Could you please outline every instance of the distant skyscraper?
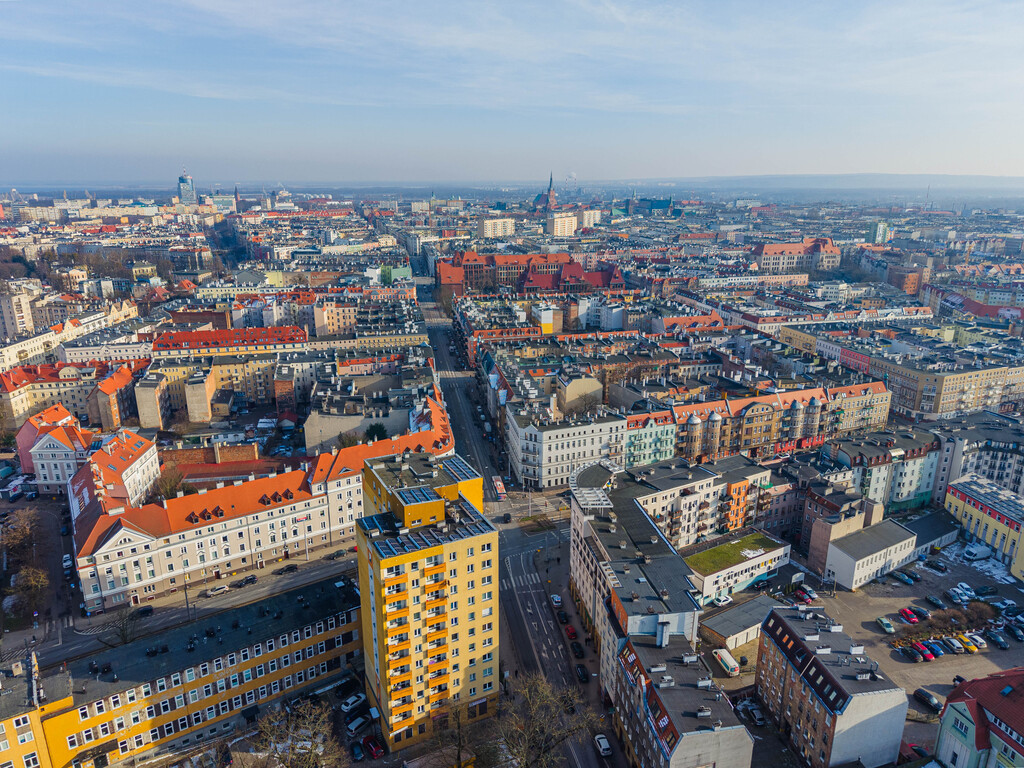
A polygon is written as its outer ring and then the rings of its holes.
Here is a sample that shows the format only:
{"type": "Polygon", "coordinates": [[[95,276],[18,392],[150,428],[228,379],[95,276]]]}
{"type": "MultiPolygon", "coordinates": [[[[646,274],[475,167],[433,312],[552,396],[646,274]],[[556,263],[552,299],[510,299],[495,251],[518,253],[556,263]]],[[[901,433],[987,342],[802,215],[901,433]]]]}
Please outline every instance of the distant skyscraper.
{"type": "Polygon", "coordinates": [[[183,171],[182,175],[178,178],[178,196],[180,204],[190,205],[194,205],[198,202],[192,177],[183,171]]]}
{"type": "Polygon", "coordinates": [[[869,228],[866,239],[869,243],[876,244],[884,244],[891,238],[891,232],[888,225],[885,221],[875,221],[869,228]]]}

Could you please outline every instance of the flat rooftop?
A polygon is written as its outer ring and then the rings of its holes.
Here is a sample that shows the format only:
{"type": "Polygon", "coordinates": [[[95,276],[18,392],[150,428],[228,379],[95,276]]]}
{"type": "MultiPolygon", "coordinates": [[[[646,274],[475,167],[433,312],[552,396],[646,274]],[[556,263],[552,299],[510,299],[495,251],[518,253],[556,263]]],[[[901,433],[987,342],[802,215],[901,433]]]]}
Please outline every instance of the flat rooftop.
{"type": "Polygon", "coordinates": [[[683,558],[687,565],[696,572],[706,576],[713,573],[717,573],[763,555],[769,552],[785,548],[787,544],[776,540],[760,532],[752,532],[730,541],[723,537],[682,550],[683,558]]]}
{"type": "Polygon", "coordinates": [[[840,538],[832,542],[832,545],[848,555],[856,561],[860,561],[877,553],[915,537],[914,533],[902,525],[892,520],[884,520],[877,524],[840,538]]]}

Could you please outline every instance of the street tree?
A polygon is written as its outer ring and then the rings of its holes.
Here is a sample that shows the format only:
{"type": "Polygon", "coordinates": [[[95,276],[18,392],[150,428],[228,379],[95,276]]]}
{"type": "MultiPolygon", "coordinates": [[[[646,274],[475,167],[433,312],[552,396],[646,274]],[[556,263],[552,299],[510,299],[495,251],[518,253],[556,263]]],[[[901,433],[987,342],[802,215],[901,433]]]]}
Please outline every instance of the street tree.
{"type": "Polygon", "coordinates": [[[132,641],[136,638],[139,620],[139,616],[131,606],[126,604],[122,604],[112,613],[112,617],[107,625],[111,630],[119,645],[123,645],[132,641]]]}
{"type": "Polygon", "coordinates": [[[598,726],[597,716],[583,701],[577,688],[555,688],[543,675],[533,674],[521,679],[511,689],[511,700],[504,704],[499,717],[494,720],[495,740],[503,749],[507,765],[517,768],[554,768],[565,763],[562,746],[587,734],[598,726]]]}
{"type": "Polygon", "coordinates": [[[45,597],[49,584],[49,578],[46,572],[42,569],[31,566],[25,566],[17,573],[16,591],[25,609],[29,611],[41,611],[45,603],[45,597]]]}
{"type": "Polygon", "coordinates": [[[323,704],[308,701],[304,701],[292,707],[290,714],[283,709],[265,712],[258,721],[256,736],[253,741],[253,749],[259,759],[257,763],[264,763],[266,768],[281,766],[285,768],[348,768],[350,762],[343,746],[334,735],[331,709],[323,704]]]}
{"type": "Polygon", "coordinates": [[[30,508],[20,508],[13,511],[7,521],[7,525],[3,535],[3,543],[11,557],[20,562],[25,562],[31,559],[31,551],[34,545],[38,521],[38,513],[30,508]]]}
{"type": "Polygon", "coordinates": [[[433,735],[437,749],[432,755],[433,759],[428,760],[429,768],[489,768],[498,764],[499,752],[490,733],[490,721],[482,719],[474,720],[470,718],[468,705],[450,702],[445,715],[435,720],[433,735]]]}

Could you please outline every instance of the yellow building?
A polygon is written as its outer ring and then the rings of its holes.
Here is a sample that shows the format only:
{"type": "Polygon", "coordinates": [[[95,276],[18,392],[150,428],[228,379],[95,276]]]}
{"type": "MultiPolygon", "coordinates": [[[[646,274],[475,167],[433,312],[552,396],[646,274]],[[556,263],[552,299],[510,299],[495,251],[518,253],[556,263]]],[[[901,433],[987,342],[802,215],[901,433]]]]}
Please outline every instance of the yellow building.
{"type": "Polygon", "coordinates": [[[1024,499],[995,482],[973,474],[966,475],[948,486],[945,498],[945,507],[963,528],[968,540],[991,548],[996,559],[1008,564],[1011,575],[1018,579],[1024,579],[1024,557],[1021,552],[1021,529],[1024,524],[1024,499]]]}
{"type": "Polygon", "coordinates": [[[214,621],[191,622],[72,662],[40,674],[33,659],[15,663],[14,685],[5,679],[4,688],[14,687],[14,694],[0,698],[0,767],[12,768],[106,768],[190,749],[248,729],[260,713],[287,700],[332,687],[345,671],[355,667],[361,654],[358,597],[353,583],[335,577],[219,614],[214,621]]]}
{"type": "Polygon", "coordinates": [[[357,534],[367,696],[379,711],[381,730],[390,747],[400,748],[432,736],[433,724],[443,722],[450,707],[464,707],[470,720],[494,713],[499,687],[498,532],[483,514],[483,480],[459,455],[438,458],[429,453],[407,453],[367,461],[363,471],[364,506],[367,515],[358,521],[357,534]]]}

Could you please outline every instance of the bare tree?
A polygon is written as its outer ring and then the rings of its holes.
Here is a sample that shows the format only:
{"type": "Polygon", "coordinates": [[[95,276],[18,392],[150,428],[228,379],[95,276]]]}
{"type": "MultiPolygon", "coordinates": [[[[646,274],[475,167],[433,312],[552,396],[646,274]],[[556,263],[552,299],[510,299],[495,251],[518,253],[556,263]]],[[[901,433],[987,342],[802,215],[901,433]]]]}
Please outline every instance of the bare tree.
{"type": "Polygon", "coordinates": [[[30,508],[20,508],[15,510],[7,520],[7,526],[3,536],[3,542],[9,553],[16,561],[23,562],[34,544],[36,528],[38,523],[38,515],[36,511],[30,508]]]}
{"type": "Polygon", "coordinates": [[[429,763],[432,768],[489,768],[497,764],[498,752],[489,733],[490,722],[481,720],[475,721],[471,719],[467,705],[450,702],[445,716],[436,720],[433,733],[437,749],[429,763]]]}
{"type": "Polygon", "coordinates": [[[25,566],[17,574],[16,592],[23,602],[24,607],[28,610],[40,611],[44,604],[44,598],[49,585],[49,578],[46,572],[42,569],[30,566],[25,566]]]}
{"type": "Polygon", "coordinates": [[[348,431],[339,433],[337,440],[338,449],[342,449],[355,446],[360,443],[360,437],[356,431],[348,431]]]}
{"type": "Polygon", "coordinates": [[[265,712],[259,719],[257,734],[253,742],[253,750],[262,758],[267,768],[278,765],[287,768],[348,768],[350,762],[342,744],[335,738],[331,710],[325,705],[304,700],[292,708],[290,713],[283,710],[265,712]]]}
{"type": "Polygon", "coordinates": [[[504,706],[500,716],[494,720],[495,740],[504,748],[507,764],[516,768],[553,768],[564,764],[563,746],[596,728],[599,722],[594,712],[585,705],[577,688],[555,689],[547,679],[540,675],[530,675],[520,680],[512,690],[512,699],[504,706]]]}
{"type": "Polygon", "coordinates": [[[594,412],[601,403],[602,399],[598,392],[586,392],[576,397],[577,405],[577,413],[582,414],[589,414],[594,412]]]}
{"type": "Polygon", "coordinates": [[[185,494],[196,493],[196,488],[188,482],[185,482],[182,473],[175,467],[170,467],[161,474],[156,483],[154,488],[154,492],[165,499],[173,498],[179,490],[185,494]]]}
{"type": "Polygon", "coordinates": [[[135,639],[137,632],[139,617],[135,610],[131,606],[126,604],[121,604],[112,614],[112,618],[107,624],[119,644],[123,645],[128,643],[135,639]]]}

